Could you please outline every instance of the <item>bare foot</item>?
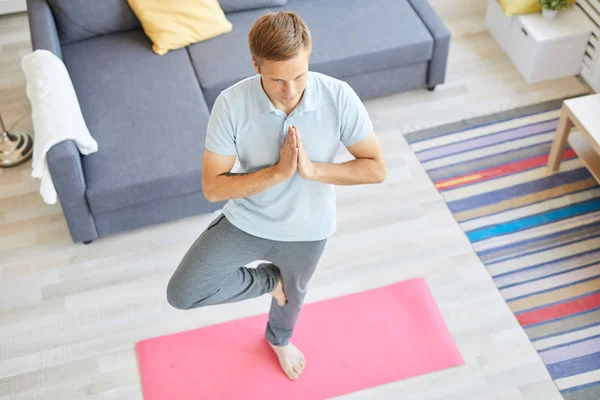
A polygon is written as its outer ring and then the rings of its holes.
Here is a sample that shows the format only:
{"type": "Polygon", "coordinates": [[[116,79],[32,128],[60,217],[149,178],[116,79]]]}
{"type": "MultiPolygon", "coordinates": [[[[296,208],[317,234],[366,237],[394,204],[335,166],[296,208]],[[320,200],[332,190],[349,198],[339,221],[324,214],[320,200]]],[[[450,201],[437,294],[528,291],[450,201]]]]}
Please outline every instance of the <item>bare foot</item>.
{"type": "Polygon", "coordinates": [[[306,361],[303,354],[291,343],[285,346],[276,346],[268,342],[277,355],[281,367],[290,380],[296,380],[306,367],[306,361]]]}
{"type": "Polygon", "coordinates": [[[268,294],[271,294],[277,301],[279,306],[283,306],[286,304],[287,300],[284,292],[283,287],[282,279],[280,278],[276,287],[273,291],[268,294]]]}

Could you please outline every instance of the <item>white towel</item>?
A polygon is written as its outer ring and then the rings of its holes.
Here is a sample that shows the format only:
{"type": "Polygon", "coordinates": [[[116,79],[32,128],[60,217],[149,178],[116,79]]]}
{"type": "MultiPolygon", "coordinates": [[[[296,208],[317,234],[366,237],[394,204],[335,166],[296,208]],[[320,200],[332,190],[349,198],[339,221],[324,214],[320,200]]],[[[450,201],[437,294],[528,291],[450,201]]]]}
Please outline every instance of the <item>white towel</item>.
{"type": "Polygon", "coordinates": [[[23,57],[21,66],[25,74],[27,84],[26,93],[31,104],[33,128],[35,133],[32,161],[32,177],[41,179],[40,188],[40,193],[46,204],[55,204],[57,200],[57,194],[47,165],[46,154],[53,145],[66,140],[74,140],[81,154],[86,155],[98,151],[98,145],[86,126],[74,88],[68,72],[62,60],[49,51],[45,50],[37,50],[23,57]]]}

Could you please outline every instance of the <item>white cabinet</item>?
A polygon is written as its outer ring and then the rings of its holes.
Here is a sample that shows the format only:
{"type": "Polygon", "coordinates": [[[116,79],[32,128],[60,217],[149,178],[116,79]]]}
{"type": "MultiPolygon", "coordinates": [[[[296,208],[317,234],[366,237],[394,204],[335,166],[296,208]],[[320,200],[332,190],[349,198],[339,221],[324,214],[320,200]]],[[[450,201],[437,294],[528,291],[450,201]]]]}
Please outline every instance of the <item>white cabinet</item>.
{"type": "Polygon", "coordinates": [[[488,0],[488,6],[486,14],[486,19],[485,23],[486,27],[501,48],[506,53],[508,53],[510,40],[509,39],[511,28],[514,18],[508,17],[503,14],[501,7],[496,0],[488,0]]]}
{"type": "Polygon", "coordinates": [[[578,3],[590,18],[594,24],[594,28],[590,36],[584,57],[581,71],[581,75],[596,92],[600,92],[600,0],[578,0],[578,3]]]}
{"type": "Polygon", "coordinates": [[[0,15],[5,14],[20,12],[26,11],[27,9],[26,4],[26,0],[0,0],[0,15]]]}
{"type": "Polygon", "coordinates": [[[549,20],[542,17],[541,13],[528,14],[511,17],[505,16],[496,0],[489,0],[486,18],[486,27],[527,82],[532,83],[576,75],[580,73],[589,38],[594,26],[589,18],[576,4],[568,9],[561,11],[555,19],[549,20]]]}

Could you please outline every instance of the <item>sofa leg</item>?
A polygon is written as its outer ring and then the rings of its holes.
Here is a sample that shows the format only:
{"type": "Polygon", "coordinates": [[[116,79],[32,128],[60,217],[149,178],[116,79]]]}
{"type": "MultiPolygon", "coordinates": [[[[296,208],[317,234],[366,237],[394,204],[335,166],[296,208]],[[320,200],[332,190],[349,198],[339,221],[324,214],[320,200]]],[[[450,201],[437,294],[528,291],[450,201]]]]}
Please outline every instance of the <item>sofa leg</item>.
{"type": "Polygon", "coordinates": [[[436,87],[436,85],[433,86],[429,87],[428,88],[429,91],[434,91],[436,87]]]}
{"type": "Polygon", "coordinates": [[[83,244],[87,245],[93,242],[93,240],[89,240],[87,241],[83,241],[83,244]]]}

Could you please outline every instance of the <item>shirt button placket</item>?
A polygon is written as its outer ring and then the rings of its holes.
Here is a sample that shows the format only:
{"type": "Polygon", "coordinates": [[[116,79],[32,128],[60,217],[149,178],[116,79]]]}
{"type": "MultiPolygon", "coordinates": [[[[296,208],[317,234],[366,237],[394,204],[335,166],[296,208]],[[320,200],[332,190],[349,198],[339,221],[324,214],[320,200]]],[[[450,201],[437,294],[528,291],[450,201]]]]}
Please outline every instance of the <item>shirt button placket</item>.
{"type": "Polygon", "coordinates": [[[286,138],[289,127],[290,126],[292,125],[290,121],[290,117],[288,117],[286,116],[284,120],[283,128],[281,136],[281,144],[282,146],[285,141],[285,137],[286,138]]]}

